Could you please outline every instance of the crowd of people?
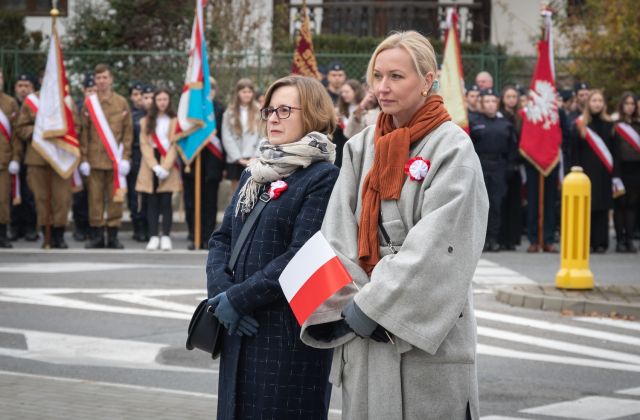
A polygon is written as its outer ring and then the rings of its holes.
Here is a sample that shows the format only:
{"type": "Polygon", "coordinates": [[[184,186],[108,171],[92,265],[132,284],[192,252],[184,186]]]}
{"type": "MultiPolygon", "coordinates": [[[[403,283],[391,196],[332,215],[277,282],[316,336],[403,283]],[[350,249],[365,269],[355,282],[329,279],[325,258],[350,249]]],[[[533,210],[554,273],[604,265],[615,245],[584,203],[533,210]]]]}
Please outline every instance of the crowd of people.
{"type": "MultiPolygon", "coordinates": [[[[125,201],[129,211],[134,240],[147,243],[147,250],[171,250],[172,194],[182,190],[188,231],[189,249],[194,249],[195,172],[183,162],[171,134],[176,120],[171,91],[134,81],[129,84],[129,101],[112,90],[113,77],[108,65],[100,65],[84,77],[83,96],[76,103],[76,127],[81,145],[80,171],[84,186],[80,190],[51,171],[49,165],[31,145],[35,112],[27,96],[38,95],[36,81],[26,74],[19,75],[14,84],[15,99],[0,92],[0,107],[10,131],[1,145],[0,178],[0,247],[10,247],[15,240],[38,241],[38,228],[51,227],[51,248],[66,248],[65,233],[70,207],[73,215],[75,241],[86,241],[86,248],[123,248],[118,236],[125,201]],[[85,100],[93,94],[97,96],[117,141],[123,145],[123,166],[120,171],[126,178],[126,197],[110,194],[113,177],[112,163],[101,142],[89,112],[84,108],[85,100]],[[20,202],[11,203],[11,189],[20,188],[20,202]],[[9,175],[15,175],[21,182],[13,185],[9,175]],[[47,187],[50,172],[52,178],[51,189],[47,187]]],[[[538,235],[538,184],[540,180],[538,169],[519,153],[518,143],[522,126],[522,110],[527,106],[527,90],[517,84],[507,84],[498,91],[489,72],[481,71],[465,92],[469,123],[468,131],[481,163],[490,202],[489,218],[484,251],[494,252],[517,249],[524,234],[528,240],[527,252],[558,252],[560,193],[562,177],[575,165],[582,167],[592,181],[591,252],[602,253],[609,248],[609,213],[612,208],[617,252],[636,252],[637,222],[640,209],[640,146],[632,141],[640,133],[639,98],[629,92],[622,94],[617,111],[609,116],[604,93],[581,82],[572,90],[561,89],[558,96],[560,124],[562,129],[562,157],[556,168],[544,178],[544,225],[541,241],[538,235]],[[585,139],[594,132],[612,156],[613,165],[608,169],[599,154],[585,139]],[[612,197],[611,185],[625,194],[612,197]]],[[[222,179],[231,180],[231,191],[235,191],[242,173],[259,152],[261,111],[265,97],[250,79],[239,79],[226,106],[216,98],[217,84],[212,79],[215,115],[223,152],[205,148],[202,152],[202,220],[199,246],[204,249],[217,224],[218,192],[222,179]]],[[[349,78],[340,61],[328,65],[323,83],[333,103],[338,120],[331,139],[336,146],[335,166],[341,167],[344,147],[348,139],[376,123],[380,110],[378,100],[365,80],[349,78]]]]}

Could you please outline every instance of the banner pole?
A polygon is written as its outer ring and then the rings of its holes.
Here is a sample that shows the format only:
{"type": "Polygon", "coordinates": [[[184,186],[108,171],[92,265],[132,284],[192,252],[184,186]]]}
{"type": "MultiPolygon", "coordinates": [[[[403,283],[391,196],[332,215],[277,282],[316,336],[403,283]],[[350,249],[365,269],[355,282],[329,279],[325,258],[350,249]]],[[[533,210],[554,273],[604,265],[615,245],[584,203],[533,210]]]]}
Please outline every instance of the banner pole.
{"type": "Polygon", "coordinates": [[[195,190],[194,217],[194,241],[195,249],[197,250],[201,249],[201,152],[196,156],[195,169],[194,186],[195,190]]]}
{"type": "Polygon", "coordinates": [[[47,166],[47,216],[47,223],[45,227],[45,234],[43,246],[44,249],[51,249],[51,233],[53,220],[52,197],[52,168],[49,166],[47,166]]]}
{"type": "Polygon", "coordinates": [[[538,212],[538,244],[540,251],[543,251],[544,243],[544,182],[545,178],[541,171],[539,173],[539,189],[538,212]]]}

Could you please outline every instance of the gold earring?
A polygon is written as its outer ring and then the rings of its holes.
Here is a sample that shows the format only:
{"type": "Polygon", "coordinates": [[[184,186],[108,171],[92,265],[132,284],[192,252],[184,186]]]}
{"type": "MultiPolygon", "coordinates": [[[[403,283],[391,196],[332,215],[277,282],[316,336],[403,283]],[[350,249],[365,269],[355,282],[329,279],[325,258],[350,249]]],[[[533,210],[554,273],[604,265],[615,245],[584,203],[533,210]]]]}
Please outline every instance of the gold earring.
{"type": "Polygon", "coordinates": [[[426,97],[428,96],[428,91],[426,90],[424,90],[421,92],[421,96],[426,97]]]}

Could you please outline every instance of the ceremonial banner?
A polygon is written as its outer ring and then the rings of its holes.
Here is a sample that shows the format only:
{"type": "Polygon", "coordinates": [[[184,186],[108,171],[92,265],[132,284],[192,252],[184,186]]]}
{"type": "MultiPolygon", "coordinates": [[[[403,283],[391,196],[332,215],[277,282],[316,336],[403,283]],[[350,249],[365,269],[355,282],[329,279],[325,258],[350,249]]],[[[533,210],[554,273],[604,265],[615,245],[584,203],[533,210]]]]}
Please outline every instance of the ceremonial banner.
{"type": "Polygon", "coordinates": [[[464,94],[464,77],[461,58],[459,34],[458,33],[458,16],[455,8],[448,8],[447,12],[445,41],[442,68],[440,76],[440,89],[438,93],[443,97],[444,103],[447,110],[451,116],[453,121],[466,131],[468,131],[468,116],[464,94]]]}
{"type": "Polygon", "coordinates": [[[556,99],[557,95],[555,84],[555,76],[553,60],[553,48],[551,11],[544,9],[542,13],[545,28],[543,39],[538,42],[538,59],[530,87],[527,104],[521,113],[523,118],[523,122],[520,141],[520,153],[529,161],[545,176],[549,175],[559,161],[562,136],[556,99]]]}
{"type": "Polygon", "coordinates": [[[313,48],[309,18],[306,9],[306,2],[303,2],[301,9],[301,26],[297,37],[296,38],[296,46],[293,59],[291,73],[311,77],[321,81],[322,76],[318,70],[317,63],[313,48]]]}
{"type": "Polygon", "coordinates": [[[317,232],[299,250],[282,272],[279,278],[279,283],[290,306],[300,325],[328,298],[353,280],[321,232],[317,232]]]}
{"type": "MultiPolygon", "coordinates": [[[[210,75],[203,27],[203,8],[206,4],[206,0],[197,0],[196,10],[191,39],[188,66],[184,84],[178,107],[177,122],[173,135],[177,140],[178,150],[188,166],[198,154],[202,148],[211,144],[216,148],[218,144],[211,142],[211,138],[216,135],[216,124],[213,103],[211,96],[210,75]]],[[[223,156],[221,147],[218,155],[223,156]]]]}
{"type": "Polygon", "coordinates": [[[39,102],[36,95],[29,95],[25,103],[35,114],[35,119],[32,142],[33,147],[52,167],[62,178],[69,179],[79,162],[80,156],[78,137],[74,124],[73,115],[73,99],[71,98],[56,26],[54,21],[48,53],[47,63],[40,93],[39,102]]]}

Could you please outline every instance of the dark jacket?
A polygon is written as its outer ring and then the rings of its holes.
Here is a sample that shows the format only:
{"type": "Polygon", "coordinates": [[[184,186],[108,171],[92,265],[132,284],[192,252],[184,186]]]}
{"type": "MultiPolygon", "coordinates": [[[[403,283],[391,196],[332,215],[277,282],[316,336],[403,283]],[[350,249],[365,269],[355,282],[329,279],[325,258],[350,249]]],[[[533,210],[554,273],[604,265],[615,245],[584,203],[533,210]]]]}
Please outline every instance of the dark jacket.
{"type": "MultiPolygon", "coordinates": [[[[599,211],[611,209],[613,205],[611,174],[586,140],[581,135],[577,123],[572,126],[570,150],[570,166],[581,166],[591,182],[592,191],[591,196],[591,209],[594,211],[599,211]]],[[[613,123],[602,120],[596,115],[588,126],[602,138],[609,151],[613,151],[613,123]]]]}
{"type": "MultiPolygon", "coordinates": [[[[327,419],[330,390],[328,380],[332,351],[310,348],[300,340],[300,328],[286,300],[278,282],[280,274],[301,246],[320,229],[331,193],[339,171],[332,163],[320,162],[299,170],[285,179],[289,188],[278,198],[268,203],[242,249],[233,277],[225,272],[225,267],[244,223],[244,217],[235,214],[239,188],[227,209],[221,226],[210,238],[206,273],[209,298],[225,290],[232,305],[243,314],[252,314],[260,324],[257,337],[224,336],[219,375],[219,391],[217,419],[327,419]]],[[[241,186],[249,179],[249,172],[245,170],[240,181],[241,186]]]]}

